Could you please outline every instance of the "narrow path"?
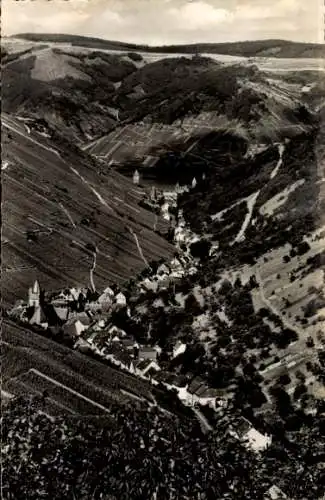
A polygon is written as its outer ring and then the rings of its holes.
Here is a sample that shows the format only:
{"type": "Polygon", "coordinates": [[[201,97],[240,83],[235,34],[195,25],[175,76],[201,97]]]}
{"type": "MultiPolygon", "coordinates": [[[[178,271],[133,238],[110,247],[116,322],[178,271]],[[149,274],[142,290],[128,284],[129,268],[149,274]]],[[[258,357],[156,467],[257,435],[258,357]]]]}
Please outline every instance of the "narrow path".
{"type": "Polygon", "coordinates": [[[141,247],[137,236],[133,230],[128,226],[129,227],[127,227],[129,231],[134,238],[138,249],[139,254],[141,258],[147,267],[151,270],[151,267],[148,262],[146,258],[145,258],[141,247]]]}
{"type": "Polygon", "coordinates": [[[76,225],[73,220],[72,217],[69,212],[63,205],[61,202],[59,204],[62,209],[71,223],[74,228],[76,228],[76,225]]]}
{"type": "Polygon", "coordinates": [[[97,198],[100,202],[102,204],[107,208],[113,213],[115,214],[115,210],[106,202],[98,191],[81,175],[75,168],[70,166],[70,168],[82,181],[85,185],[87,185],[97,198]]]}
{"type": "Polygon", "coordinates": [[[246,230],[250,223],[255,205],[256,202],[260,192],[260,190],[259,190],[247,198],[247,203],[248,213],[247,213],[241,228],[235,239],[232,244],[242,241],[245,239],[245,234],[246,230]]]}
{"type": "Polygon", "coordinates": [[[271,179],[275,178],[278,173],[278,172],[282,165],[283,161],[283,155],[285,148],[286,147],[282,144],[279,144],[278,147],[279,155],[279,159],[277,164],[273,171],[272,171],[270,175],[270,179],[271,179]]]}
{"type": "Polygon", "coordinates": [[[74,395],[86,401],[92,405],[98,408],[107,413],[111,414],[111,413],[107,408],[100,404],[94,401],[74,390],[70,388],[39,371],[37,369],[31,368],[30,371],[43,378],[47,380],[53,384],[64,389],[74,395]]]}
{"type": "Polygon", "coordinates": [[[93,254],[94,258],[93,264],[90,270],[90,282],[93,292],[96,292],[96,289],[94,281],[94,272],[96,268],[97,255],[96,250],[93,254]]]}

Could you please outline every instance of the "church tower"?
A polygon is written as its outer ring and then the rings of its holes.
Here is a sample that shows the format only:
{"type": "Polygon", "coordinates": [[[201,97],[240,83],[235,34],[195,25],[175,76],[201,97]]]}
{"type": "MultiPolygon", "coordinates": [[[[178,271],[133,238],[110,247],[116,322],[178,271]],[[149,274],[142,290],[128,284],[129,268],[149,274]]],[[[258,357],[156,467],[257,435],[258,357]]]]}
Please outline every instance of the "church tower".
{"type": "Polygon", "coordinates": [[[135,170],[134,174],[133,175],[133,183],[137,185],[138,185],[140,180],[140,176],[138,170],[135,170]]]}
{"type": "Polygon", "coordinates": [[[28,297],[28,306],[38,308],[40,305],[40,289],[38,281],[36,280],[34,283],[33,287],[31,287],[29,288],[28,297]]]}

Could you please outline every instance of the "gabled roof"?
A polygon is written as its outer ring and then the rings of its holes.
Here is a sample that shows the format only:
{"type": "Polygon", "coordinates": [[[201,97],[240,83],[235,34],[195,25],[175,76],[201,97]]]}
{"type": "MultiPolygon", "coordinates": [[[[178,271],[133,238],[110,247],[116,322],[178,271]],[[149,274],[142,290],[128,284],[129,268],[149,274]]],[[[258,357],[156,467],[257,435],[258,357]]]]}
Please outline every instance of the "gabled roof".
{"type": "Polygon", "coordinates": [[[244,436],[252,427],[252,425],[247,419],[243,417],[239,417],[239,419],[234,422],[233,426],[240,437],[244,436]]]}
{"type": "Polygon", "coordinates": [[[192,393],[190,394],[195,394],[200,387],[200,386],[204,385],[205,388],[204,380],[199,377],[195,377],[190,383],[188,388],[188,392],[192,393]]]}
{"type": "Polygon", "coordinates": [[[131,364],[132,360],[132,358],[127,351],[123,350],[122,351],[114,352],[113,353],[114,358],[122,363],[127,366],[131,364]]]}
{"type": "Polygon", "coordinates": [[[136,366],[137,369],[141,371],[145,370],[152,362],[152,360],[148,359],[144,360],[141,360],[136,366]]]}
{"type": "Polygon", "coordinates": [[[147,353],[152,352],[157,353],[156,349],[154,347],[148,346],[140,346],[140,351],[143,352],[149,352],[147,353]]]}
{"type": "Polygon", "coordinates": [[[147,370],[145,375],[148,377],[156,377],[156,374],[159,373],[155,367],[156,366],[152,366],[147,370]]]}
{"type": "Polygon", "coordinates": [[[31,325],[32,324],[43,324],[48,322],[48,320],[46,315],[44,312],[42,307],[40,306],[34,308],[34,311],[29,321],[31,325]]]}
{"type": "Polygon", "coordinates": [[[122,337],[121,342],[123,345],[123,346],[128,347],[134,347],[136,345],[136,341],[134,339],[128,338],[123,338],[122,337]]]}

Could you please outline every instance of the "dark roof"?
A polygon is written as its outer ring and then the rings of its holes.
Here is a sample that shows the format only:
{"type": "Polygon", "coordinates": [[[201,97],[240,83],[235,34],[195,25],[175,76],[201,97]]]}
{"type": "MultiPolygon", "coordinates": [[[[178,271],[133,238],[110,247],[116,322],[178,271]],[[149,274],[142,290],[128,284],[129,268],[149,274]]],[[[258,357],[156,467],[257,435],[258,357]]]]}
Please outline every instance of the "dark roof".
{"type": "Polygon", "coordinates": [[[203,384],[206,389],[206,387],[203,380],[199,377],[195,377],[190,383],[188,390],[191,394],[195,394],[203,384]]]}
{"type": "Polygon", "coordinates": [[[252,426],[250,422],[243,417],[239,417],[233,425],[237,433],[241,436],[242,436],[248,432],[251,428],[252,426]]]}
{"type": "Polygon", "coordinates": [[[181,375],[174,375],[173,384],[174,385],[178,387],[185,387],[187,383],[187,380],[185,376],[181,375]]]}
{"type": "Polygon", "coordinates": [[[127,351],[123,350],[115,353],[113,353],[115,359],[121,362],[125,365],[127,365],[131,364],[132,360],[132,358],[127,351]]]}
{"type": "Polygon", "coordinates": [[[146,376],[155,377],[156,377],[157,372],[158,373],[156,369],[153,367],[152,367],[146,372],[146,376]]]}
{"type": "Polygon", "coordinates": [[[125,347],[133,347],[135,343],[135,340],[130,338],[125,338],[123,339],[122,337],[121,342],[125,347]]]}
{"type": "Polygon", "coordinates": [[[136,368],[142,371],[146,369],[145,368],[151,364],[152,360],[148,359],[144,360],[142,360],[138,363],[136,367],[138,367],[136,368]]]}
{"type": "Polygon", "coordinates": [[[140,351],[145,352],[156,352],[155,348],[150,346],[141,346],[140,349],[140,351]]]}

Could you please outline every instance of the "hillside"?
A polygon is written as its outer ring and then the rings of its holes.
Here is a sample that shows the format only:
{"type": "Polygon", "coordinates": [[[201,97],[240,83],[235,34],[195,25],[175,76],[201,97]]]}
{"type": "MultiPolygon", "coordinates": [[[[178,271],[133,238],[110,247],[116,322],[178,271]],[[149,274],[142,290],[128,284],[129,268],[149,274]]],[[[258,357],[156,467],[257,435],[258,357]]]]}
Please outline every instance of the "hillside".
{"type": "MultiPolygon", "coordinates": [[[[303,116],[304,111],[301,101],[301,86],[261,70],[258,65],[239,61],[226,64],[207,57],[169,57],[147,62],[141,54],[130,52],[108,52],[81,47],[39,43],[10,38],[3,41],[3,75],[2,90],[4,111],[26,117],[44,120],[60,134],[86,147],[94,154],[119,163],[144,156],[157,157],[156,149],[165,145],[170,149],[180,141],[190,147],[193,136],[218,129],[234,131],[253,141],[275,140],[281,138],[282,133],[295,133],[297,128],[308,125],[308,113],[304,123],[303,116]],[[118,138],[124,134],[130,139],[127,143],[118,138]],[[114,156],[106,154],[114,147],[114,156]],[[121,145],[128,153],[121,153],[121,145]]],[[[316,71],[310,74],[313,82],[320,78],[316,71]]]]}
{"type": "Polygon", "coordinates": [[[101,172],[98,165],[76,149],[62,142],[59,146],[41,133],[31,131],[27,123],[3,113],[2,122],[2,297],[5,303],[11,303],[26,296],[29,285],[37,278],[46,289],[56,290],[73,285],[87,286],[92,283],[101,290],[109,283],[126,281],[143,269],[150,261],[170,256],[174,249],[164,239],[152,231],[156,221],[156,231],[164,233],[168,230],[166,223],[137,205],[143,196],[141,188],[136,188],[126,179],[114,171],[101,172]]]}
{"type": "Polygon", "coordinates": [[[138,45],[89,37],[85,37],[73,35],[57,34],[32,34],[26,33],[14,35],[14,37],[32,41],[43,42],[67,43],[76,46],[81,46],[94,49],[111,50],[154,52],[163,53],[187,53],[191,54],[200,53],[216,53],[236,56],[249,57],[267,57],[290,58],[325,58],[325,48],[324,44],[301,43],[283,40],[269,40],[243,41],[228,43],[199,43],[186,45],[158,46],[138,45]]]}

